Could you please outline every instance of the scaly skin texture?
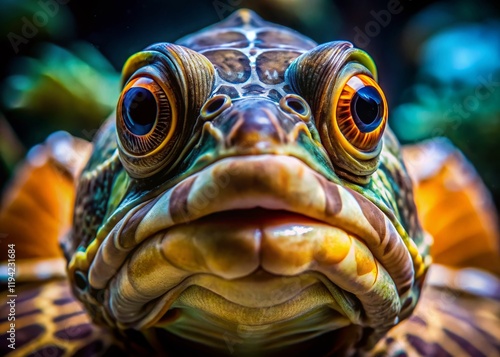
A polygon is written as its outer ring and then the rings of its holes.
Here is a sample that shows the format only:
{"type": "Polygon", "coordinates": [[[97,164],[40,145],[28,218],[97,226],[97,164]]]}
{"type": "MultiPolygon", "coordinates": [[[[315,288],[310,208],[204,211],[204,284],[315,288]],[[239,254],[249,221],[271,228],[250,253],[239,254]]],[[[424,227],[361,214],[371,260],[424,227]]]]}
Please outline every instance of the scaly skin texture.
{"type": "Polygon", "coordinates": [[[429,262],[429,242],[418,223],[409,179],[399,153],[399,145],[387,127],[387,105],[376,81],[376,68],[367,54],[344,41],[320,45],[290,30],[267,22],[244,9],[221,23],[180,40],[175,44],[156,44],[131,57],[123,69],[123,90],[115,117],[108,120],[95,141],[94,152],[81,177],[76,202],[73,231],[63,246],[69,262],[68,273],[76,297],[81,300],[96,323],[123,331],[138,330],[159,350],[171,351],[188,340],[193,348],[215,352],[227,351],[227,337],[247,330],[242,342],[242,354],[296,352],[312,344],[337,354],[369,349],[391,328],[413,312],[429,262]],[[375,121],[355,122],[351,101],[364,85],[374,89],[379,100],[375,121]],[[156,100],[156,120],[148,128],[146,105],[148,91],[156,100]],[[176,341],[164,344],[167,338],[155,338],[161,331],[176,341]],[[142,98],[131,95],[140,88],[142,98]]]}

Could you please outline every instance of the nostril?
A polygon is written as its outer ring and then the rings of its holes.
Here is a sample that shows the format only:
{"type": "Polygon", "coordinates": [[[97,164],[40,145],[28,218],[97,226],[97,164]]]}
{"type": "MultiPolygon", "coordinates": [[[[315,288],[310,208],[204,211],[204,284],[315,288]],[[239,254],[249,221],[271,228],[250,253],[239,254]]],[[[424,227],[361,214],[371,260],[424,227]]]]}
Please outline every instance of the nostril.
{"type": "Polygon", "coordinates": [[[208,100],[203,106],[201,110],[201,116],[206,120],[211,119],[218,115],[226,109],[230,107],[232,104],[231,98],[226,95],[221,94],[213,97],[208,100]]]}
{"type": "Polygon", "coordinates": [[[303,115],[307,113],[307,109],[304,105],[304,104],[297,100],[293,98],[289,98],[287,101],[287,105],[294,110],[299,114],[303,115]]]}
{"type": "Polygon", "coordinates": [[[216,112],[223,106],[225,102],[225,98],[218,97],[208,103],[206,110],[206,112],[210,114],[216,112]]]}
{"type": "Polygon", "coordinates": [[[280,107],[285,111],[291,114],[294,114],[300,117],[304,121],[309,121],[310,115],[310,109],[308,105],[302,97],[292,94],[288,94],[281,99],[280,103],[280,107]]]}

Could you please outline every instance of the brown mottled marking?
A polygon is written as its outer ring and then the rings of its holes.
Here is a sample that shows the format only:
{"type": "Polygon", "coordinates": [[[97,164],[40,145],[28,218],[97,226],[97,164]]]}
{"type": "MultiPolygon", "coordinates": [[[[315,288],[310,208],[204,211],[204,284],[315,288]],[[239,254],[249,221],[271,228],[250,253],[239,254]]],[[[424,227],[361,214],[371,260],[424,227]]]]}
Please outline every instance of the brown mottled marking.
{"type": "Polygon", "coordinates": [[[389,239],[387,244],[384,249],[384,253],[382,254],[387,255],[390,251],[394,250],[393,249],[397,244],[397,239],[394,239],[391,234],[391,237],[389,239]]]}
{"type": "Polygon", "coordinates": [[[383,237],[381,237],[379,244],[381,246],[385,244],[386,244],[384,252],[384,254],[387,254],[389,251],[387,247],[387,244],[398,240],[398,236],[395,231],[389,230],[389,234],[383,237]]]}
{"type": "Polygon", "coordinates": [[[450,316],[464,323],[473,330],[474,333],[478,333],[481,336],[485,338],[488,342],[490,344],[500,351],[500,339],[489,332],[486,331],[473,322],[471,318],[463,311],[457,311],[451,308],[443,308],[438,306],[437,309],[440,313],[450,316]]]}
{"type": "Polygon", "coordinates": [[[92,334],[93,329],[91,323],[83,323],[78,325],[69,327],[71,328],[65,327],[55,332],[54,336],[60,339],[65,340],[71,341],[84,339],[88,337],[92,334]]]}
{"type": "Polygon", "coordinates": [[[425,327],[427,326],[427,322],[423,319],[420,317],[416,315],[412,316],[410,318],[411,321],[417,324],[425,327]]]}
{"type": "Polygon", "coordinates": [[[269,91],[268,97],[273,100],[277,102],[281,99],[282,95],[277,91],[273,89],[269,91]]]}
{"type": "MultiPolygon", "coordinates": [[[[33,339],[37,339],[40,336],[45,332],[45,328],[40,324],[33,324],[19,328],[19,324],[17,324],[16,333],[16,347],[20,348],[28,343],[33,339]]],[[[7,348],[6,344],[7,338],[11,335],[7,332],[0,335],[0,339],[2,347],[0,351],[3,354],[9,352],[9,348],[7,348]]]]}
{"type": "Polygon", "coordinates": [[[41,290],[41,288],[35,288],[31,290],[24,292],[21,296],[16,299],[16,302],[19,303],[30,300],[35,298],[40,294],[41,290]]]}
{"type": "Polygon", "coordinates": [[[413,185],[409,177],[405,175],[403,175],[401,170],[391,170],[391,173],[400,191],[400,197],[403,202],[402,207],[401,213],[403,216],[407,226],[409,230],[408,232],[414,239],[418,237],[418,233],[421,229],[420,223],[416,213],[416,209],[413,192],[413,185]]]}
{"type": "Polygon", "coordinates": [[[337,185],[331,183],[321,178],[319,181],[325,193],[326,201],[325,209],[325,213],[329,216],[334,216],[341,212],[342,206],[342,201],[339,190],[337,185]]]}
{"type": "MultiPolygon", "coordinates": [[[[36,314],[42,313],[42,310],[40,309],[35,309],[33,310],[27,311],[22,313],[16,314],[16,319],[20,319],[20,318],[36,314]]],[[[7,317],[1,319],[0,321],[3,322],[8,320],[8,316],[5,316],[7,317]]]]}
{"type": "Polygon", "coordinates": [[[244,95],[260,95],[265,93],[267,89],[262,86],[257,84],[249,84],[242,87],[242,91],[244,95]]]}
{"type": "Polygon", "coordinates": [[[465,351],[472,357],[487,357],[486,355],[479,350],[472,344],[466,339],[454,333],[450,330],[446,328],[443,328],[443,332],[452,340],[455,342],[465,351]]]}
{"type": "Polygon", "coordinates": [[[60,298],[53,301],[54,305],[65,305],[73,302],[74,300],[74,298],[72,297],[63,297],[65,298],[60,298]]]}
{"type": "Polygon", "coordinates": [[[43,356],[58,357],[62,356],[66,353],[66,349],[63,348],[58,346],[53,345],[49,345],[36,350],[27,356],[28,357],[38,357],[43,356]]]}
{"type": "Polygon", "coordinates": [[[394,250],[400,238],[394,230],[389,230],[387,238],[380,242],[380,246],[385,245],[383,253],[387,260],[385,267],[390,270],[394,267],[396,273],[391,277],[398,282],[398,294],[401,296],[405,294],[413,286],[414,272],[408,261],[405,264],[407,251],[405,250],[394,250]]]}
{"type": "MultiPolygon", "coordinates": [[[[0,334],[0,356],[8,355],[19,356],[95,356],[100,355],[112,345],[124,343],[115,339],[109,330],[94,325],[80,303],[71,294],[69,282],[65,280],[47,282],[42,287],[25,290],[21,287],[18,293],[19,300],[24,300],[19,305],[19,312],[16,308],[16,350],[12,351],[5,342],[7,337],[5,333],[8,329],[10,322],[7,321],[0,323],[0,328],[5,334],[0,334]],[[93,353],[75,354],[75,352],[95,342],[102,346],[93,353]],[[26,316],[21,313],[22,307],[34,304],[36,309],[26,316]]],[[[6,305],[4,301],[1,305],[6,305]]]]}
{"type": "Polygon", "coordinates": [[[223,85],[214,93],[217,94],[225,94],[232,98],[233,99],[239,97],[239,92],[233,87],[223,85]]]}
{"type": "Polygon", "coordinates": [[[188,201],[188,196],[195,181],[197,177],[191,177],[176,186],[171,195],[169,203],[169,209],[171,216],[172,220],[177,223],[182,222],[189,216],[188,201]]]}
{"type": "Polygon", "coordinates": [[[429,356],[450,357],[454,357],[450,353],[445,350],[441,345],[435,342],[433,343],[428,343],[418,336],[411,334],[406,335],[408,341],[416,350],[421,356],[429,356]]]}
{"type": "Polygon", "coordinates": [[[259,32],[257,36],[257,43],[256,47],[261,48],[291,47],[301,49],[312,49],[315,45],[312,41],[304,37],[300,37],[296,34],[292,32],[288,31],[282,31],[274,29],[272,30],[259,32]]]}
{"type": "Polygon", "coordinates": [[[75,316],[80,315],[85,313],[85,311],[81,310],[77,311],[75,311],[70,313],[61,315],[54,317],[52,321],[55,322],[59,322],[70,318],[75,316]]]}
{"type": "MultiPolygon", "coordinates": [[[[381,241],[385,237],[386,233],[386,228],[384,216],[379,209],[375,206],[369,201],[358,193],[350,189],[349,190],[351,195],[355,198],[359,205],[364,215],[370,224],[375,230],[379,236],[381,241]]],[[[392,240],[387,244],[389,245],[392,243],[393,246],[397,242],[392,240]]],[[[383,253],[386,254],[386,252],[383,253]]]]}
{"type": "MultiPolygon", "coordinates": [[[[413,283],[411,279],[408,279],[406,283],[400,287],[398,289],[398,294],[401,296],[408,292],[411,289],[413,285],[413,283]]],[[[408,275],[412,274],[413,272],[410,271],[410,273],[408,275]]]]}
{"type": "Polygon", "coordinates": [[[300,52],[288,51],[269,51],[261,54],[257,57],[256,64],[256,68],[259,78],[263,83],[272,85],[284,82],[284,74],[290,63],[301,54],[300,52]]]}
{"type": "Polygon", "coordinates": [[[180,44],[191,48],[198,51],[208,48],[219,47],[227,47],[244,48],[248,47],[249,43],[247,37],[243,34],[239,32],[233,31],[228,32],[220,32],[217,36],[213,36],[213,34],[201,35],[197,37],[193,40],[184,42],[181,39],[180,44]]]}
{"type": "Polygon", "coordinates": [[[159,196],[145,204],[140,208],[129,218],[124,226],[121,230],[118,239],[121,248],[126,249],[132,249],[137,243],[135,239],[135,235],[137,228],[147,214],[160,198],[162,196],[159,196]]]}
{"type": "Polygon", "coordinates": [[[249,60],[247,56],[241,52],[236,50],[231,50],[222,50],[208,51],[203,53],[214,65],[218,71],[220,77],[226,81],[234,83],[243,83],[247,81],[251,74],[251,69],[249,60]]]}

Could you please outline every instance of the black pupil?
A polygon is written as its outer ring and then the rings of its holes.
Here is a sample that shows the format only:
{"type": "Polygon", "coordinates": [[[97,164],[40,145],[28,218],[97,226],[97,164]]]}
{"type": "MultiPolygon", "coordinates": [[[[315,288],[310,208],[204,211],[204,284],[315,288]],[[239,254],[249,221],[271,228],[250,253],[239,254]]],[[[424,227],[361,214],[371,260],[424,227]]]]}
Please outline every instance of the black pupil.
{"type": "Polygon", "coordinates": [[[136,135],[144,135],[151,131],[155,123],[157,115],[157,103],[154,94],[146,88],[136,87],[137,88],[132,88],[125,94],[122,111],[125,124],[132,133],[136,135]]]}
{"type": "Polygon", "coordinates": [[[381,95],[375,87],[371,86],[366,86],[359,89],[354,96],[351,102],[351,112],[355,122],[361,132],[370,132],[376,129],[380,123],[382,119],[381,115],[382,101],[381,95]]]}

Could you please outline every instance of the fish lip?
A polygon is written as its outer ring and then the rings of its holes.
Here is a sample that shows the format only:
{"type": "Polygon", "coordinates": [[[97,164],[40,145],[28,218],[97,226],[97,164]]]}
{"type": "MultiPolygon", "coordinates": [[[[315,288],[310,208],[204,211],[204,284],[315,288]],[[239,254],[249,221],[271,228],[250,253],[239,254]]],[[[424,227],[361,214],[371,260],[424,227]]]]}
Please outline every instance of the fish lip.
{"type": "MultiPolygon", "coordinates": [[[[194,285],[205,287],[202,285],[192,284],[192,280],[202,275],[210,275],[214,277],[223,279],[225,278],[214,273],[199,273],[187,272],[186,277],[162,292],[159,297],[147,302],[147,305],[154,306],[145,314],[141,314],[140,319],[138,314],[133,313],[133,321],[130,320],[118,323],[118,326],[123,329],[130,328],[142,329],[152,327],[162,318],[182,294],[186,289],[194,285]]],[[[251,271],[249,274],[233,278],[226,279],[230,282],[236,280],[249,278],[254,276],[256,272],[260,271],[284,278],[288,278],[301,277],[305,275],[311,275],[328,290],[332,298],[336,303],[336,307],[329,306],[330,309],[335,311],[354,322],[361,324],[361,318],[362,312],[359,308],[361,304],[354,294],[338,286],[332,279],[327,277],[324,273],[314,270],[305,270],[297,275],[277,275],[273,272],[268,271],[261,263],[257,270],[251,271]]],[[[115,278],[111,280],[110,291],[118,291],[117,285],[121,284],[115,278]]],[[[123,305],[119,302],[115,304],[111,303],[106,307],[115,316],[112,320],[119,320],[113,312],[113,305],[123,305]]],[[[292,300],[303,291],[298,290],[294,295],[291,295],[288,301],[292,300]]],[[[319,307],[315,305],[312,309],[302,311],[302,314],[306,314],[319,307]]],[[[157,233],[157,236],[162,236],[168,232],[168,230],[157,233]]],[[[242,308],[250,308],[248,305],[240,304],[242,308]]],[[[281,304],[275,304],[267,307],[276,307],[281,304]]],[[[143,242],[142,244],[155,243],[150,241],[143,242]]],[[[113,294],[119,298],[121,294],[113,294]]],[[[135,254],[142,254],[136,250],[135,254]]],[[[301,315],[297,315],[290,319],[293,319],[301,315]]],[[[221,294],[222,298],[227,298],[227,297],[221,294]]]]}
{"type": "MultiPolygon", "coordinates": [[[[384,249],[390,241],[399,252],[398,263],[411,261],[397,232],[389,218],[377,207],[367,199],[352,190],[329,181],[295,157],[276,155],[260,155],[253,156],[225,158],[190,176],[156,198],[137,207],[126,215],[112,231],[101,245],[91,266],[89,276],[91,285],[108,266],[101,264],[110,253],[121,254],[124,259],[117,266],[111,267],[112,274],[107,279],[101,280],[102,288],[106,287],[111,280],[116,281],[115,276],[130,252],[158,232],[183,223],[188,223],[210,214],[226,210],[262,207],[269,209],[283,209],[310,217],[347,231],[357,230],[356,235],[368,239],[375,239],[378,233],[375,228],[383,229],[384,236],[369,244],[370,251],[384,249]],[[206,183],[214,182],[212,175],[221,180],[223,173],[237,179],[226,183],[222,179],[223,188],[232,192],[219,191],[225,198],[221,199],[222,205],[214,205],[213,201],[198,207],[200,211],[194,212],[190,207],[189,194],[194,192],[195,197],[207,187],[206,183]],[[355,212],[349,209],[347,214],[335,206],[336,202],[328,202],[328,194],[333,192],[341,202],[365,207],[355,212]],[[286,171],[285,178],[290,181],[285,185],[270,178],[286,171]],[[290,187],[296,187],[295,194],[303,200],[298,206],[291,198],[290,187]],[[242,183],[254,182],[265,185],[256,190],[242,185],[242,183]],[[378,211],[379,227],[373,218],[366,214],[366,210],[378,211]],[[335,218],[335,214],[339,214],[343,218],[332,223],[328,218],[335,218]],[[243,195],[243,199],[235,200],[238,189],[243,195]],[[237,181],[242,178],[242,182],[237,181]]],[[[406,276],[400,278],[404,284],[413,279],[413,270],[406,276]]]]}
{"type": "MultiPolygon", "coordinates": [[[[305,279],[309,280],[292,293],[281,299],[276,303],[263,306],[251,306],[240,301],[235,301],[229,296],[213,289],[200,281],[199,277],[217,280],[222,278],[211,274],[203,274],[199,273],[191,275],[168,291],[155,302],[156,308],[143,318],[141,328],[145,328],[157,326],[157,323],[166,312],[172,308],[190,307],[184,303],[179,304],[180,297],[185,294],[188,289],[194,287],[200,288],[214,294],[227,301],[228,305],[232,305],[242,309],[248,309],[277,308],[294,300],[301,295],[308,292],[312,289],[320,286],[328,291],[330,301],[326,302],[320,303],[307,309],[303,309],[300,313],[289,318],[281,317],[279,319],[273,318],[269,321],[249,322],[251,321],[241,321],[235,318],[229,321],[242,325],[246,325],[260,326],[278,322],[290,320],[316,309],[321,306],[327,306],[345,317],[346,313],[342,309],[337,298],[331,292],[332,289],[342,290],[337,287],[326,277],[322,274],[314,271],[307,271],[299,276],[292,276],[286,277],[273,275],[261,268],[249,275],[244,277],[245,280],[254,278],[260,273],[268,274],[277,280],[285,278],[292,279],[305,279]],[[335,305],[334,300],[339,306],[335,305]]],[[[200,306],[199,309],[214,316],[218,317],[218,315],[212,311],[208,310],[204,306],[200,306]]],[[[238,284],[240,278],[235,281],[231,281],[231,284],[238,284]]],[[[353,307],[357,302],[347,301],[353,307]]]]}
{"type": "MultiPolygon", "coordinates": [[[[157,319],[147,319],[151,322],[141,328],[157,328],[164,329],[184,339],[198,342],[203,339],[203,344],[218,349],[226,348],[225,340],[214,338],[214,334],[219,336],[218,332],[223,331],[223,336],[239,336],[242,344],[247,344],[254,347],[258,346],[259,351],[289,346],[321,335],[351,325],[350,321],[339,309],[327,302],[322,303],[316,299],[316,304],[303,309],[299,313],[289,318],[281,317],[276,319],[274,315],[283,313],[282,303],[271,307],[274,311],[267,310],[263,316],[269,320],[254,322],[242,321],[238,318],[232,319],[226,319],[202,306],[194,307],[184,304],[184,301],[177,303],[181,298],[176,297],[174,304],[164,304],[163,299],[155,304],[159,307],[168,305],[168,310],[156,312],[157,319]],[[186,318],[192,320],[186,324],[186,318]],[[194,308],[197,312],[189,312],[194,308]],[[297,342],[297,335],[301,340],[297,342]],[[321,316],[319,321],[317,315],[321,316]]],[[[327,278],[316,272],[308,272],[305,274],[317,277],[317,281],[300,290],[291,299],[286,301],[286,305],[292,305],[303,296],[315,295],[331,283],[327,278]]],[[[189,288],[195,288],[199,286],[188,286],[187,288],[182,287],[180,295],[184,295],[189,292],[189,288]]],[[[223,304],[224,309],[229,307],[234,308],[234,304],[223,304]]],[[[332,299],[326,292],[322,299],[332,299]]],[[[249,307],[239,305],[236,309],[244,309],[249,307]]],[[[212,293],[208,288],[205,292],[212,293]]],[[[198,288],[196,293],[201,292],[198,288]]],[[[223,296],[218,297],[223,300],[223,296]]]]}

